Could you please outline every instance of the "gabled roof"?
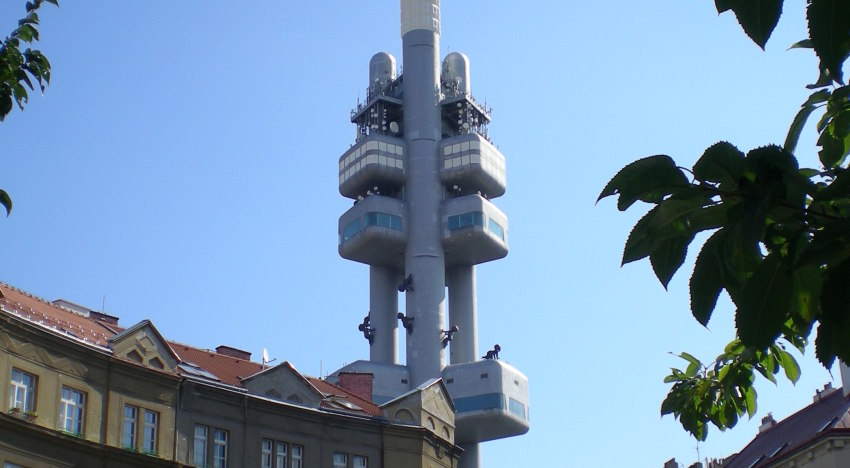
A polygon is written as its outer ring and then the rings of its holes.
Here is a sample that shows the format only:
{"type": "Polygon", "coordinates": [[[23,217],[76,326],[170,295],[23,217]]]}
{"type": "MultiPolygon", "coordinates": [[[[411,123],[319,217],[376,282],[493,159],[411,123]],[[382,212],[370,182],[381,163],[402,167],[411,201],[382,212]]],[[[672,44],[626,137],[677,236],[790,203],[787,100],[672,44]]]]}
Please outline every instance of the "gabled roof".
{"type": "Polygon", "coordinates": [[[152,331],[157,339],[168,352],[172,358],[173,358],[179,363],[181,358],[175,353],[173,349],[148,318],[127,328],[108,339],[108,343],[117,343],[136,332],[146,329],[152,331]]]}
{"type": "Polygon", "coordinates": [[[418,386],[405,393],[394,398],[393,399],[382,404],[381,407],[385,407],[416,393],[420,392],[434,385],[440,385],[442,391],[447,396],[446,400],[453,412],[457,410],[456,409],[452,400],[449,396],[450,395],[442,379],[443,378],[431,378],[418,386]]]}
{"type": "Polygon", "coordinates": [[[835,432],[847,432],[850,427],[850,398],[844,396],[842,389],[834,389],[818,393],[817,401],[759,433],[748,445],[724,464],[724,468],[751,468],[769,466],[820,437],[835,432]]]}

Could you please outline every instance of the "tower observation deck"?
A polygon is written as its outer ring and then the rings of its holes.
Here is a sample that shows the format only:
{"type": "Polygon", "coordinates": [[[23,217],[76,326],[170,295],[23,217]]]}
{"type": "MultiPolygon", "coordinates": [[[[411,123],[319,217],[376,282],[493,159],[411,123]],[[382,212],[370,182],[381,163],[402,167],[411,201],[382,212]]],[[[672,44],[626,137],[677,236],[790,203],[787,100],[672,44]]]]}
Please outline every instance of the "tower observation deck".
{"type": "Polygon", "coordinates": [[[478,347],[475,265],[505,257],[508,252],[508,218],[492,201],[506,191],[505,157],[489,140],[490,110],[475,100],[471,94],[469,60],[463,53],[452,52],[439,62],[440,0],[401,0],[401,29],[404,75],[397,75],[395,58],[385,51],[371,57],[366,97],[351,113],[351,120],[356,126],[355,142],[339,159],[339,192],[354,203],[339,219],[339,254],[344,258],[370,265],[370,309],[359,328],[370,345],[370,361],[356,361],[335,372],[367,372],[373,374],[373,401],[386,402],[435,377],[442,377],[457,408],[455,438],[464,449],[460,467],[480,467],[479,442],[523,434],[528,431],[528,379],[518,370],[498,359],[498,345],[482,359],[478,347]],[[406,364],[398,363],[399,334],[405,338],[406,364]],[[404,293],[405,313],[399,312],[399,295],[404,293]]]}

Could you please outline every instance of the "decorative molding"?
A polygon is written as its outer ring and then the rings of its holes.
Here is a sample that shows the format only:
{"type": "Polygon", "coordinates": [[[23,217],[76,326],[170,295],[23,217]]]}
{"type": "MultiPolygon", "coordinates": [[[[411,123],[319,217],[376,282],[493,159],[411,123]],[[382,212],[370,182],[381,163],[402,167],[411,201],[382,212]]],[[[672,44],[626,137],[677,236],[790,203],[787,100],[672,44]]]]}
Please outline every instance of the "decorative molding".
{"type": "Polygon", "coordinates": [[[58,357],[52,354],[43,348],[35,345],[33,343],[17,340],[7,333],[0,334],[0,346],[8,350],[10,354],[14,354],[58,371],[81,378],[85,378],[88,373],[88,367],[76,360],[70,359],[66,357],[58,357]]]}

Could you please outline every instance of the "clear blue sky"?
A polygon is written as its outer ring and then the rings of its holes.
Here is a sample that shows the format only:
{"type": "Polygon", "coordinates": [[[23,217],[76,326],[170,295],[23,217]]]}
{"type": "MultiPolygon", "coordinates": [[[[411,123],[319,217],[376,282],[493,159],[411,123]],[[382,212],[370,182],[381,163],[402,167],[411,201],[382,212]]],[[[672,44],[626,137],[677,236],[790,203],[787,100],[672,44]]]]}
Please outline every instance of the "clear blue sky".
{"type": "MultiPolygon", "coordinates": [[[[337,218],[351,205],[337,191],[337,161],[355,139],[348,113],[367,86],[369,57],[384,50],[401,59],[397,0],[361,2],[63,2],[60,8],[44,6],[39,47],[53,64],[53,81],[44,96],[35,93],[24,112],[14,111],[0,127],[0,184],[15,201],[11,217],[0,220],[0,280],[49,299],[65,298],[120,317],[124,326],[148,318],[169,338],[209,349],[225,344],[290,361],[301,371],[316,376],[368,355],[368,345],[356,328],[368,310],[368,268],[337,256],[337,218]]],[[[510,255],[477,270],[481,352],[500,342],[503,358],[526,373],[530,380],[532,429],[526,436],[485,444],[484,466],[660,466],[671,456],[689,464],[697,459],[696,445],[671,417],[658,417],[669,367],[682,365],[667,352],[688,351],[710,360],[732,336],[733,307],[723,299],[707,331],[690,317],[687,285],[692,257],[665,293],[646,262],[618,267],[628,230],[644,212],[618,213],[613,199],[593,204],[602,187],[626,162],[664,152],[689,167],[706,147],[723,138],[746,150],[768,143],[780,143],[817,70],[812,52],[785,49],[806,34],[801,2],[786,2],[785,15],[764,53],[744,36],[731,13],[718,17],[711,0],[528,2],[445,0],[440,55],[459,50],[470,56],[473,94],[494,108],[490,134],[507,158],[508,193],[495,202],[510,217],[510,255]]],[[[723,434],[713,429],[699,456],[722,457],[744,447],[767,410],[783,418],[810,402],[814,391],[832,378],[808,352],[801,360],[804,375],[799,384],[759,382],[759,416],[723,434]]],[[[24,0],[0,2],[0,34],[6,35],[24,14],[24,0]]],[[[804,165],[815,166],[814,130],[808,127],[798,150],[804,165]]]]}

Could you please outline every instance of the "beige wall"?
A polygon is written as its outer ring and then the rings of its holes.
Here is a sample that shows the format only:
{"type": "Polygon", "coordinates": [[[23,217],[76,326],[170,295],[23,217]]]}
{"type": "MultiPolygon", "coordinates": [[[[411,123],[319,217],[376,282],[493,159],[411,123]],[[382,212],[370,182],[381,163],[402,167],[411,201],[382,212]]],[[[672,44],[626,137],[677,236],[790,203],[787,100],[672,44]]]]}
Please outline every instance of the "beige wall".
{"type": "MultiPolygon", "coordinates": [[[[84,440],[120,448],[123,419],[123,407],[125,403],[159,412],[158,439],[158,456],[173,460],[176,398],[180,377],[150,370],[138,365],[112,358],[107,352],[89,347],[3,315],[0,326],[0,408],[7,414],[10,404],[10,381],[13,367],[37,377],[35,407],[37,415],[32,423],[52,431],[58,431],[62,387],[67,386],[86,393],[86,408],[84,422],[84,440]]],[[[6,435],[0,431],[0,444],[6,435]]]]}
{"type": "Polygon", "coordinates": [[[779,468],[843,468],[850,467],[850,434],[845,435],[832,435],[824,437],[807,446],[804,450],[800,450],[789,456],[784,458],[778,463],[772,466],[779,468]]]}

